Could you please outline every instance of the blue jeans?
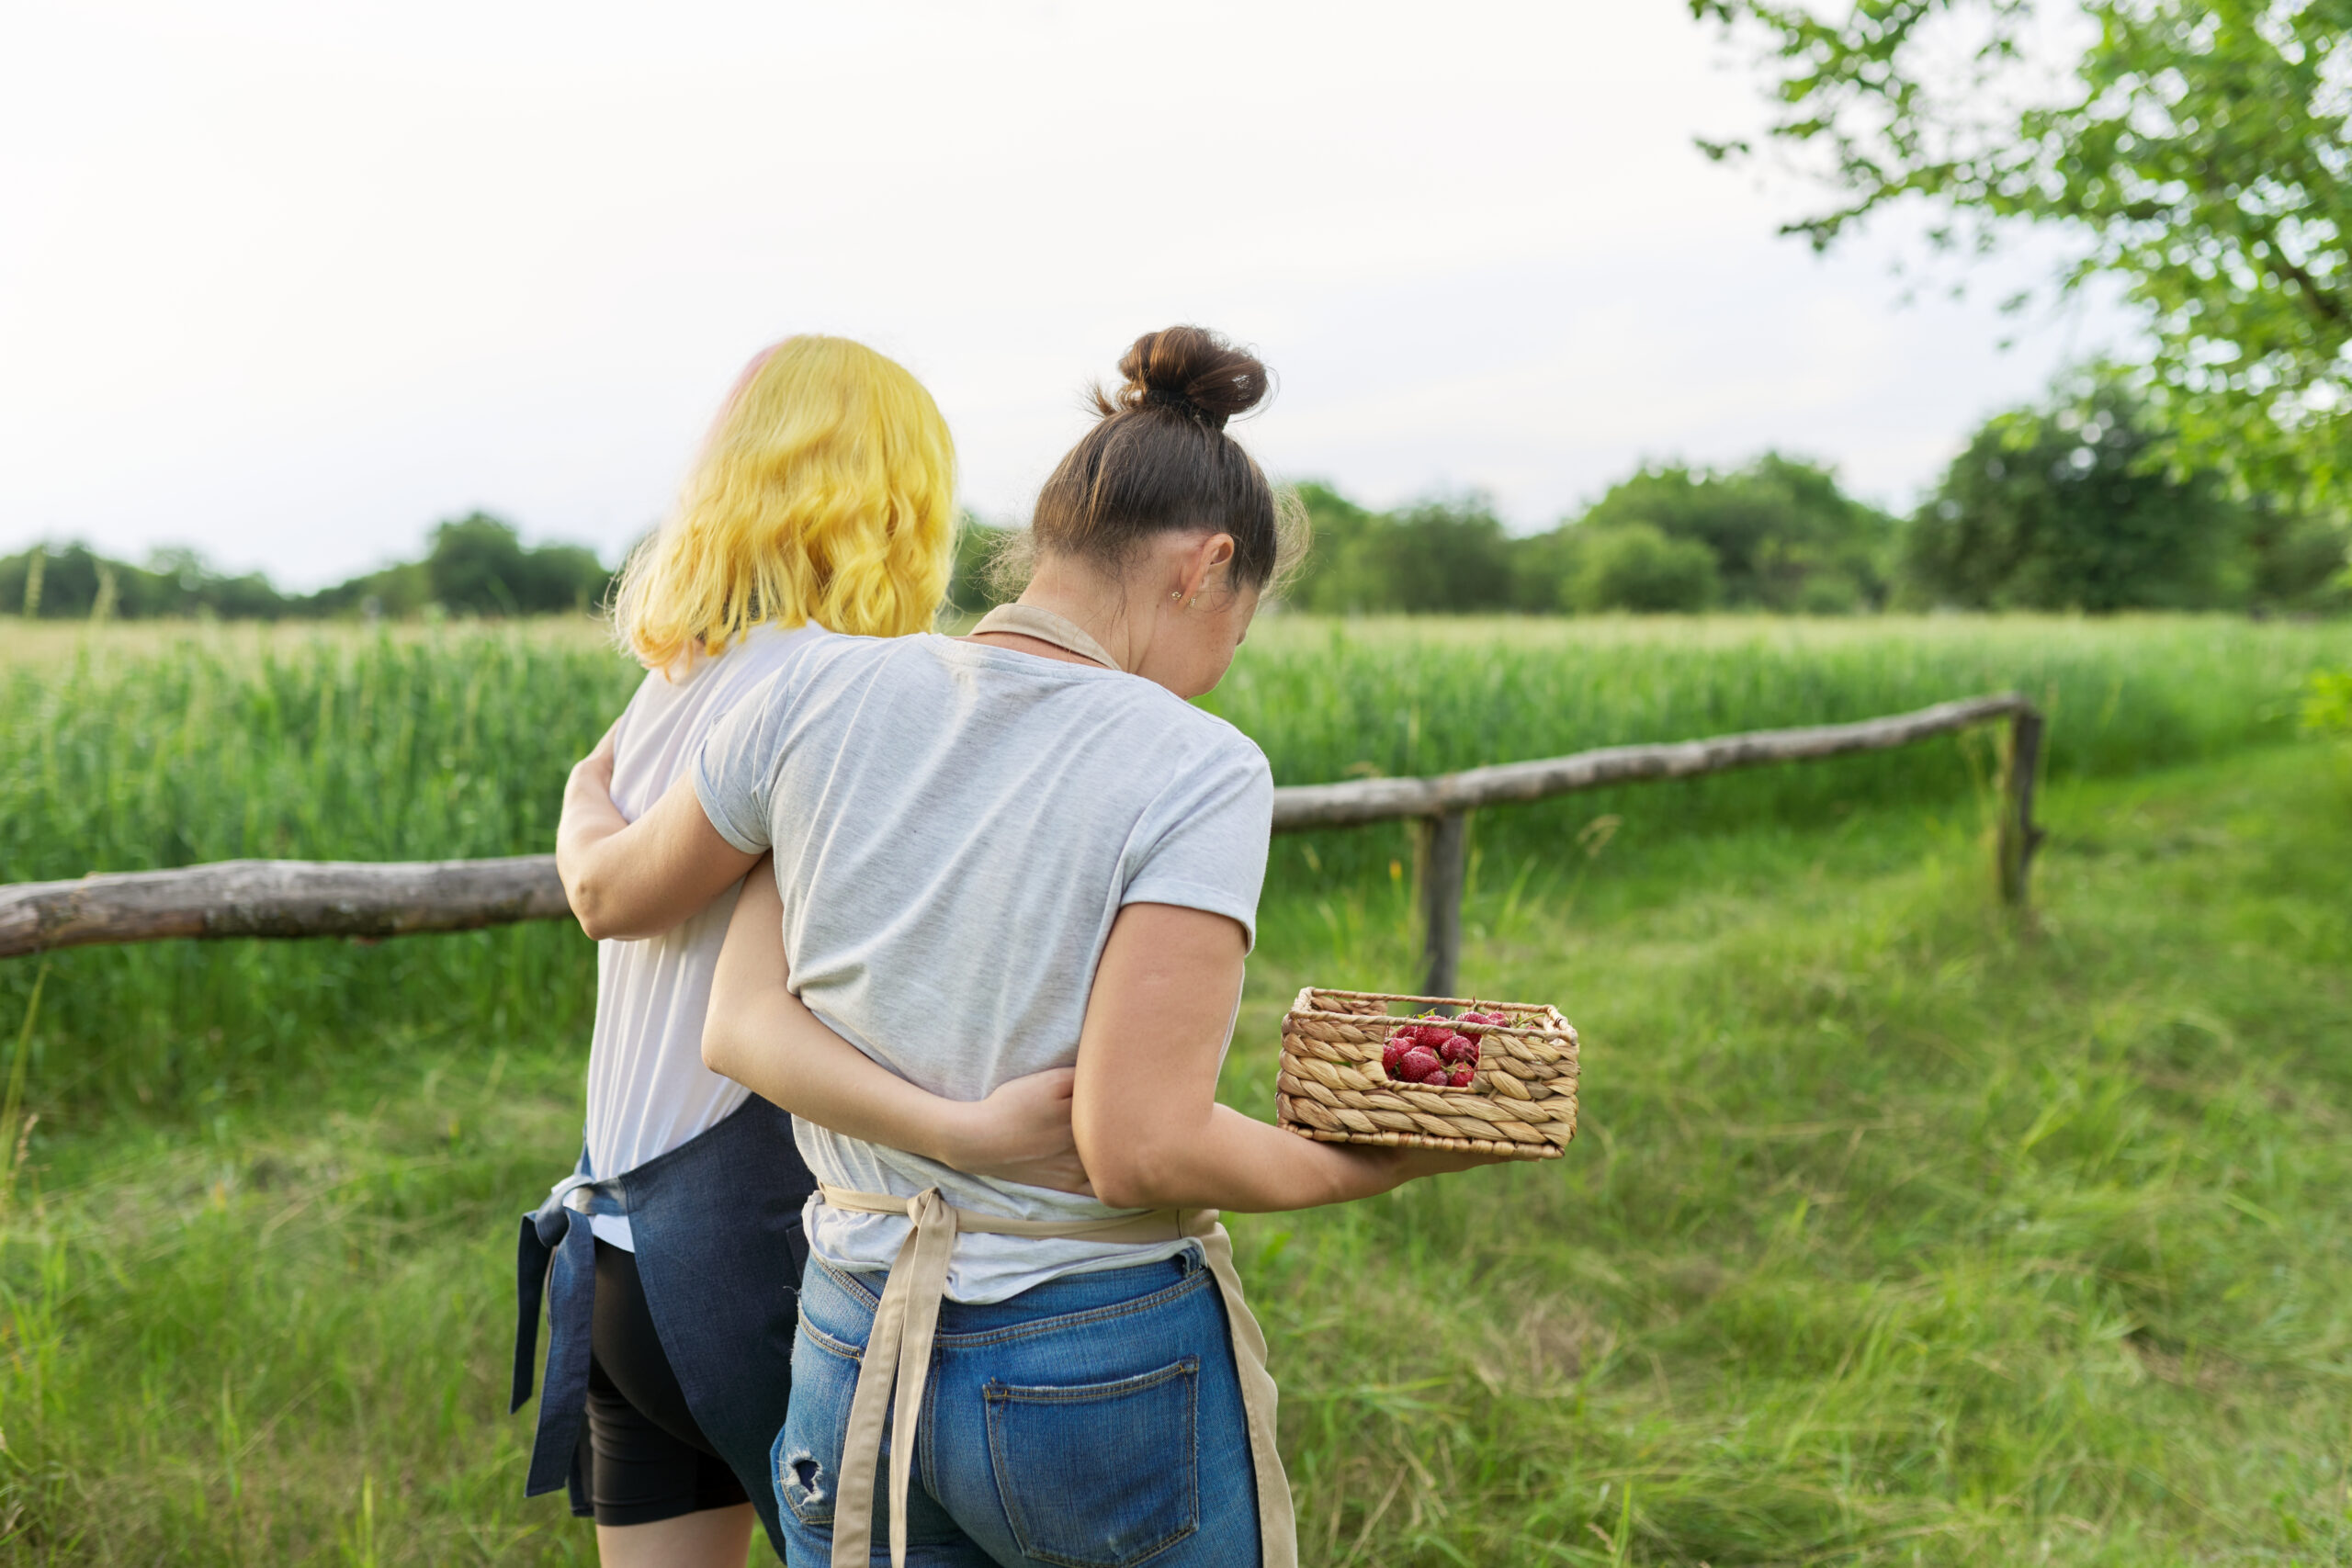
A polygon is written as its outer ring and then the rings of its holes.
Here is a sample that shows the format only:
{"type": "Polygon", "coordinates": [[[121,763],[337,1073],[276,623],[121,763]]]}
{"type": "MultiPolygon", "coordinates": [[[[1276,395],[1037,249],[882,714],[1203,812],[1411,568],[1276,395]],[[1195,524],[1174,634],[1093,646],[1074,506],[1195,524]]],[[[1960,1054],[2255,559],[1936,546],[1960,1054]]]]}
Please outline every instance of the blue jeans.
{"type": "MultiPolygon", "coordinates": [[[[909,1562],[933,1568],[1045,1564],[1059,1568],[1241,1568],[1260,1562],[1256,1491],[1246,1424],[1222,1300],[1195,1252],[1168,1261],[1059,1278],[999,1304],[942,1303],[908,1505],[909,1562]]],[[[833,1493],[856,1379],[885,1276],[845,1274],[812,1258],[804,1276],[788,1415],[774,1448],[772,1471],[791,1568],[825,1568],[831,1559],[833,1493]]],[[[887,1438],[872,1526],[873,1562],[888,1562],[887,1438]]]]}

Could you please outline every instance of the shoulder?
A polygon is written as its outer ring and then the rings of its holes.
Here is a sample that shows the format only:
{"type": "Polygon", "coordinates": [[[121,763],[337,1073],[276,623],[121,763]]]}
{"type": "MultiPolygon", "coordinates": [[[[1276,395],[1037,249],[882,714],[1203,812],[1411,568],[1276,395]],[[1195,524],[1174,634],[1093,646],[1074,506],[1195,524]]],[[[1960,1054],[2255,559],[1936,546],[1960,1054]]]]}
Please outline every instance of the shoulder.
{"type": "Polygon", "coordinates": [[[1160,688],[1153,687],[1164,705],[1170,730],[1181,737],[1188,751],[1195,753],[1203,764],[1219,771],[1245,773],[1261,776],[1271,789],[1271,766],[1261,748],[1249,736],[1228,721],[1160,688]]]}
{"type": "Polygon", "coordinates": [[[814,625],[790,628],[761,625],[751,629],[739,642],[714,660],[703,677],[731,692],[740,692],[760,683],[805,658],[812,644],[831,635],[814,625]]]}

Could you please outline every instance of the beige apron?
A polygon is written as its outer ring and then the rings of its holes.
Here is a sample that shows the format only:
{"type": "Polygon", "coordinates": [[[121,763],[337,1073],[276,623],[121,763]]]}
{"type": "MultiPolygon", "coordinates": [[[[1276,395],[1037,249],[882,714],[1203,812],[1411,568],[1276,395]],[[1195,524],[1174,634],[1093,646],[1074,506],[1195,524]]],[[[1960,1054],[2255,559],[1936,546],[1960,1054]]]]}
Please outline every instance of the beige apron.
{"type": "Polygon", "coordinates": [[[1023,636],[1056,646],[1118,671],[1121,668],[1102,645],[1082,628],[1059,614],[1034,605],[1013,602],[990,610],[973,628],[973,634],[998,632],[1023,636]]]}
{"type": "Polygon", "coordinates": [[[832,1568],[866,1568],[871,1561],[871,1511],[886,1418],[894,1433],[890,1471],[892,1568],[904,1568],[906,1505],[919,1421],[955,1237],[958,1231],[1038,1238],[1144,1243],[1198,1239],[1226,1306],[1249,1435],[1258,1498],[1261,1559],[1267,1568],[1296,1568],[1295,1522],[1293,1503],[1275,1444],[1276,1387],[1266,1367],[1266,1341],[1244,1301],[1227,1235],[1214,1210],[1160,1210],[1136,1216],[1085,1222],[1019,1221],[956,1210],[933,1187],[910,1199],[853,1191],[820,1184],[825,1203],[848,1212],[906,1215],[913,1225],[888,1273],[859,1370],[836,1485],[832,1568]],[[895,1418],[888,1416],[896,1382],[895,1418]]]}

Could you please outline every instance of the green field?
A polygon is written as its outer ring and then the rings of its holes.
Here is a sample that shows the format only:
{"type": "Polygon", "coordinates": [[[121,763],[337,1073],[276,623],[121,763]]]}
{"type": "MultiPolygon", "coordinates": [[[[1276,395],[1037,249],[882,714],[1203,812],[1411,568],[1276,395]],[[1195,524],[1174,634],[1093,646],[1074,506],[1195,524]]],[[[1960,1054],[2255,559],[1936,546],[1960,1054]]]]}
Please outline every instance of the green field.
{"type": "MultiPolygon", "coordinates": [[[[2294,692],[2312,669],[2352,664],[2352,628],[2208,619],[1345,623],[1265,623],[1213,705],[1261,741],[1283,782],[1419,772],[1607,743],[1850,717],[2009,686],[2044,700],[2054,726],[2037,925],[2016,929],[1987,900],[1985,750],[1970,742],[1489,813],[1476,826],[1464,981],[1484,994],[1558,1000],[1588,1040],[1583,1134],[1557,1165],[1480,1171],[1343,1210],[1236,1222],[1245,1272],[1270,1329],[1307,1562],[2346,1562],[2352,1554],[2352,773],[2343,750],[2293,739],[2294,692]]],[[[16,1043],[0,1238],[0,1561],[132,1562],[589,1562],[594,1540],[553,1499],[520,1499],[525,1423],[503,1415],[514,1220],[576,1152],[593,950],[553,925],[380,944],[171,944],[0,963],[0,1046],[16,1043]]],[[[633,673],[578,630],[20,639],[0,626],[0,881],[262,854],[360,860],[544,849],[564,767],[624,699],[633,673]]],[[[1299,983],[1399,986],[1413,973],[1406,836],[1383,829],[1281,841],[1227,1097],[1269,1111],[1274,1020],[1299,983]]]]}

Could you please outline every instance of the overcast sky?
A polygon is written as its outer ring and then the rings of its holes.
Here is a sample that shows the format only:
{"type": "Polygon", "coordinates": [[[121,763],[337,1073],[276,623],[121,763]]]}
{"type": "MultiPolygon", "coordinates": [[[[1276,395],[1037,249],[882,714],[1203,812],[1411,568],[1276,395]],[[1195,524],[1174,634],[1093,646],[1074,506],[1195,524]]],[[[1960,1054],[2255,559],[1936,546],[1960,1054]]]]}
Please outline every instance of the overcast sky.
{"type": "Polygon", "coordinates": [[[1832,461],[1861,494],[1907,504],[1986,412],[2020,400],[2116,330],[2097,310],[2039,317],[2013,351],[1993,301],[2047,261],[2006,261],[1963,300],[1903,304],[1892,234],[1826,261],[1772,232],[1808,196],[1704,161],[1690,141],[1756,122],[1747,61],[1671,0],[1417,4],[170,4],[0,0],[0,552],[74,537],[131,558],[172,543],[309,588],[415,550],[433,520],[479,508],[612,555],[662,513],[695,439],[750,352],[795,330],[850,333],[899,357],[931,385],[957,434],[967,505],[1013,518],[1083,423],[1077,398],[1141,330],[1193,320],[1256,345],[1280,378],[1278,400],[1240,432],[1274,472],[1325,479],[1374,505],[1478,487],[1517,528],[1545,525],[1647,457],[1735,463],[1770,445],[1832,461]]]}

